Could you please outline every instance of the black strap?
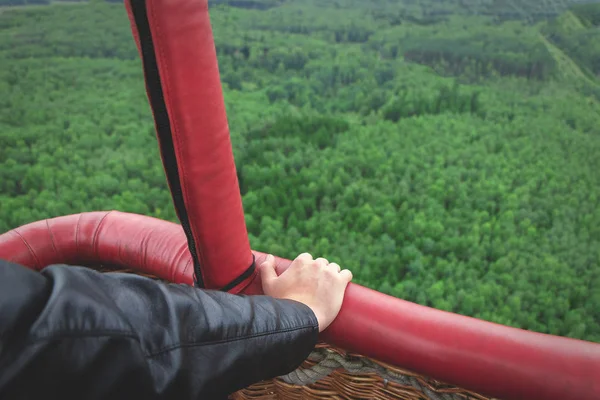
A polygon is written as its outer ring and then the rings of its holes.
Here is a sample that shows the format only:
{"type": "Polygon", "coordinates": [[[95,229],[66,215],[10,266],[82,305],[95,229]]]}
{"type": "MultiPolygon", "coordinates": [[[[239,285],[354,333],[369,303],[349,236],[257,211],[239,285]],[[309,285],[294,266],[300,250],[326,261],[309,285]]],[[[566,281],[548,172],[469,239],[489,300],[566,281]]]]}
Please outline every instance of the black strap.
{"type": "Polygon", "coordinates": [[[224,291],[228,291],[232,289],[241,283],[253,274],[256,268],[255,267],[255,256],[253,253],[253,259],[252,263],[246,270],[246,271],[239,276],[228,284],[219,290],[224,291]]]}

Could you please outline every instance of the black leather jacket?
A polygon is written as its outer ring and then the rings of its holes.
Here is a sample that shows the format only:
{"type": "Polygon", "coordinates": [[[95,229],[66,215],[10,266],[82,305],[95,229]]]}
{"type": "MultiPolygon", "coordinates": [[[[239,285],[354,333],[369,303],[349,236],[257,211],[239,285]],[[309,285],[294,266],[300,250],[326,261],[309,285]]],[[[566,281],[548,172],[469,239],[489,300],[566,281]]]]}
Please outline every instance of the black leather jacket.
{"type": "Polygon", "coordinates": [[[275,299],[265,296],[241,296],[197,289],[184,285],[166,284],[131,274],[100,273],[81,267],[49,266],[40,273],[0,260],[0,399],[128,399],[202,399],[225,398],[228,394],[255,382],[288,373],[299,366],[316,344],[318,333],[317,319],[309,307],[297,302],[275,299]]]}

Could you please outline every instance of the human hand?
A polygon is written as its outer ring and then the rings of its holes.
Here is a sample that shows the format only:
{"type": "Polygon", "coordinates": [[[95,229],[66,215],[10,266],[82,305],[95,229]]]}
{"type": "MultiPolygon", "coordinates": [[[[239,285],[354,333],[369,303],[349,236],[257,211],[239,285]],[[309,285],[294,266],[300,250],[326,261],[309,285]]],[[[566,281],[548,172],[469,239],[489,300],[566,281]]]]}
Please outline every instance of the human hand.
{"type": "Polygon", "coordinates": [[[259,267],[263,290],[264,294],[277,298],[294,300],[305,304],[312,309],[318,321],[320,333],[326,329],[337,316],[341,308],[346,287],[352,279],[352,273],[346,269],[342,270],[338,264],[329,262],[323,258],[314,259],[309,253],[303,253],[296,258],[285,272],[278,277],[275,268],[275,258],[270,254],[259,267]]]}

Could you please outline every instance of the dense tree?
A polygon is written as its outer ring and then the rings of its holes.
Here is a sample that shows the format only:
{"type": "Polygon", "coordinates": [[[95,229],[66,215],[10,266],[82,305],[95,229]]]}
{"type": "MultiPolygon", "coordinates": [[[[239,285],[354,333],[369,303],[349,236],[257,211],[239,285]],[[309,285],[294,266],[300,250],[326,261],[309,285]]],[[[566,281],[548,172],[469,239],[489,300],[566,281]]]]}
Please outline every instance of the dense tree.
{"type": "MultiPolygon", "coordinates": [[[[565,2],[522,1],[518,12],[507,2],[473,0],[415,1],[303,0],[299,2],[268,0],[224,0],[211,3],[216,45],[250,240],[255,249],[290,257],[305,251],[332,259],[351,269],[360,284],[428,306],[542,332],[600,341],[600,100],[597,6],[581,6],[565,12],[565,2]]],[[[6,0],[12,5],[0,13],[0,232],[39,219],[83,211],[115,209],[176,221],[158,151],[152,118],[145,95],[142,71],[123,5],[102,3],[19,7],[16,0],[6,0]]]]}

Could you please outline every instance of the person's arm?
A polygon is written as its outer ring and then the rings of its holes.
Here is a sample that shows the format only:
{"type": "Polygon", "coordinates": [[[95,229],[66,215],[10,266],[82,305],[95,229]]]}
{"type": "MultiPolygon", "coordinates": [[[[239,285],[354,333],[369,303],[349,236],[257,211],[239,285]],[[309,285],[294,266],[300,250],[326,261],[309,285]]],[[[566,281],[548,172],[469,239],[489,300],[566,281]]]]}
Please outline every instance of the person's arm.
{"type": "MultiPolygon", "coordinates": [[[[310,307],[298,301],[261,296],[240,296],[219,292],[199,290],[188,286],[162,283],[138,276],[126,274],[103,274],[85,268],[66,266],[50,266],[40,273],[0,260],[0,399],[70,398],[93,399],[205,399],[220,398],[253,383],[287,373],[298,367],[316,345],[320,322],[310,307]]],[[[275,281],[275,276],[268,275],[271,283],[275,281]]]]}

